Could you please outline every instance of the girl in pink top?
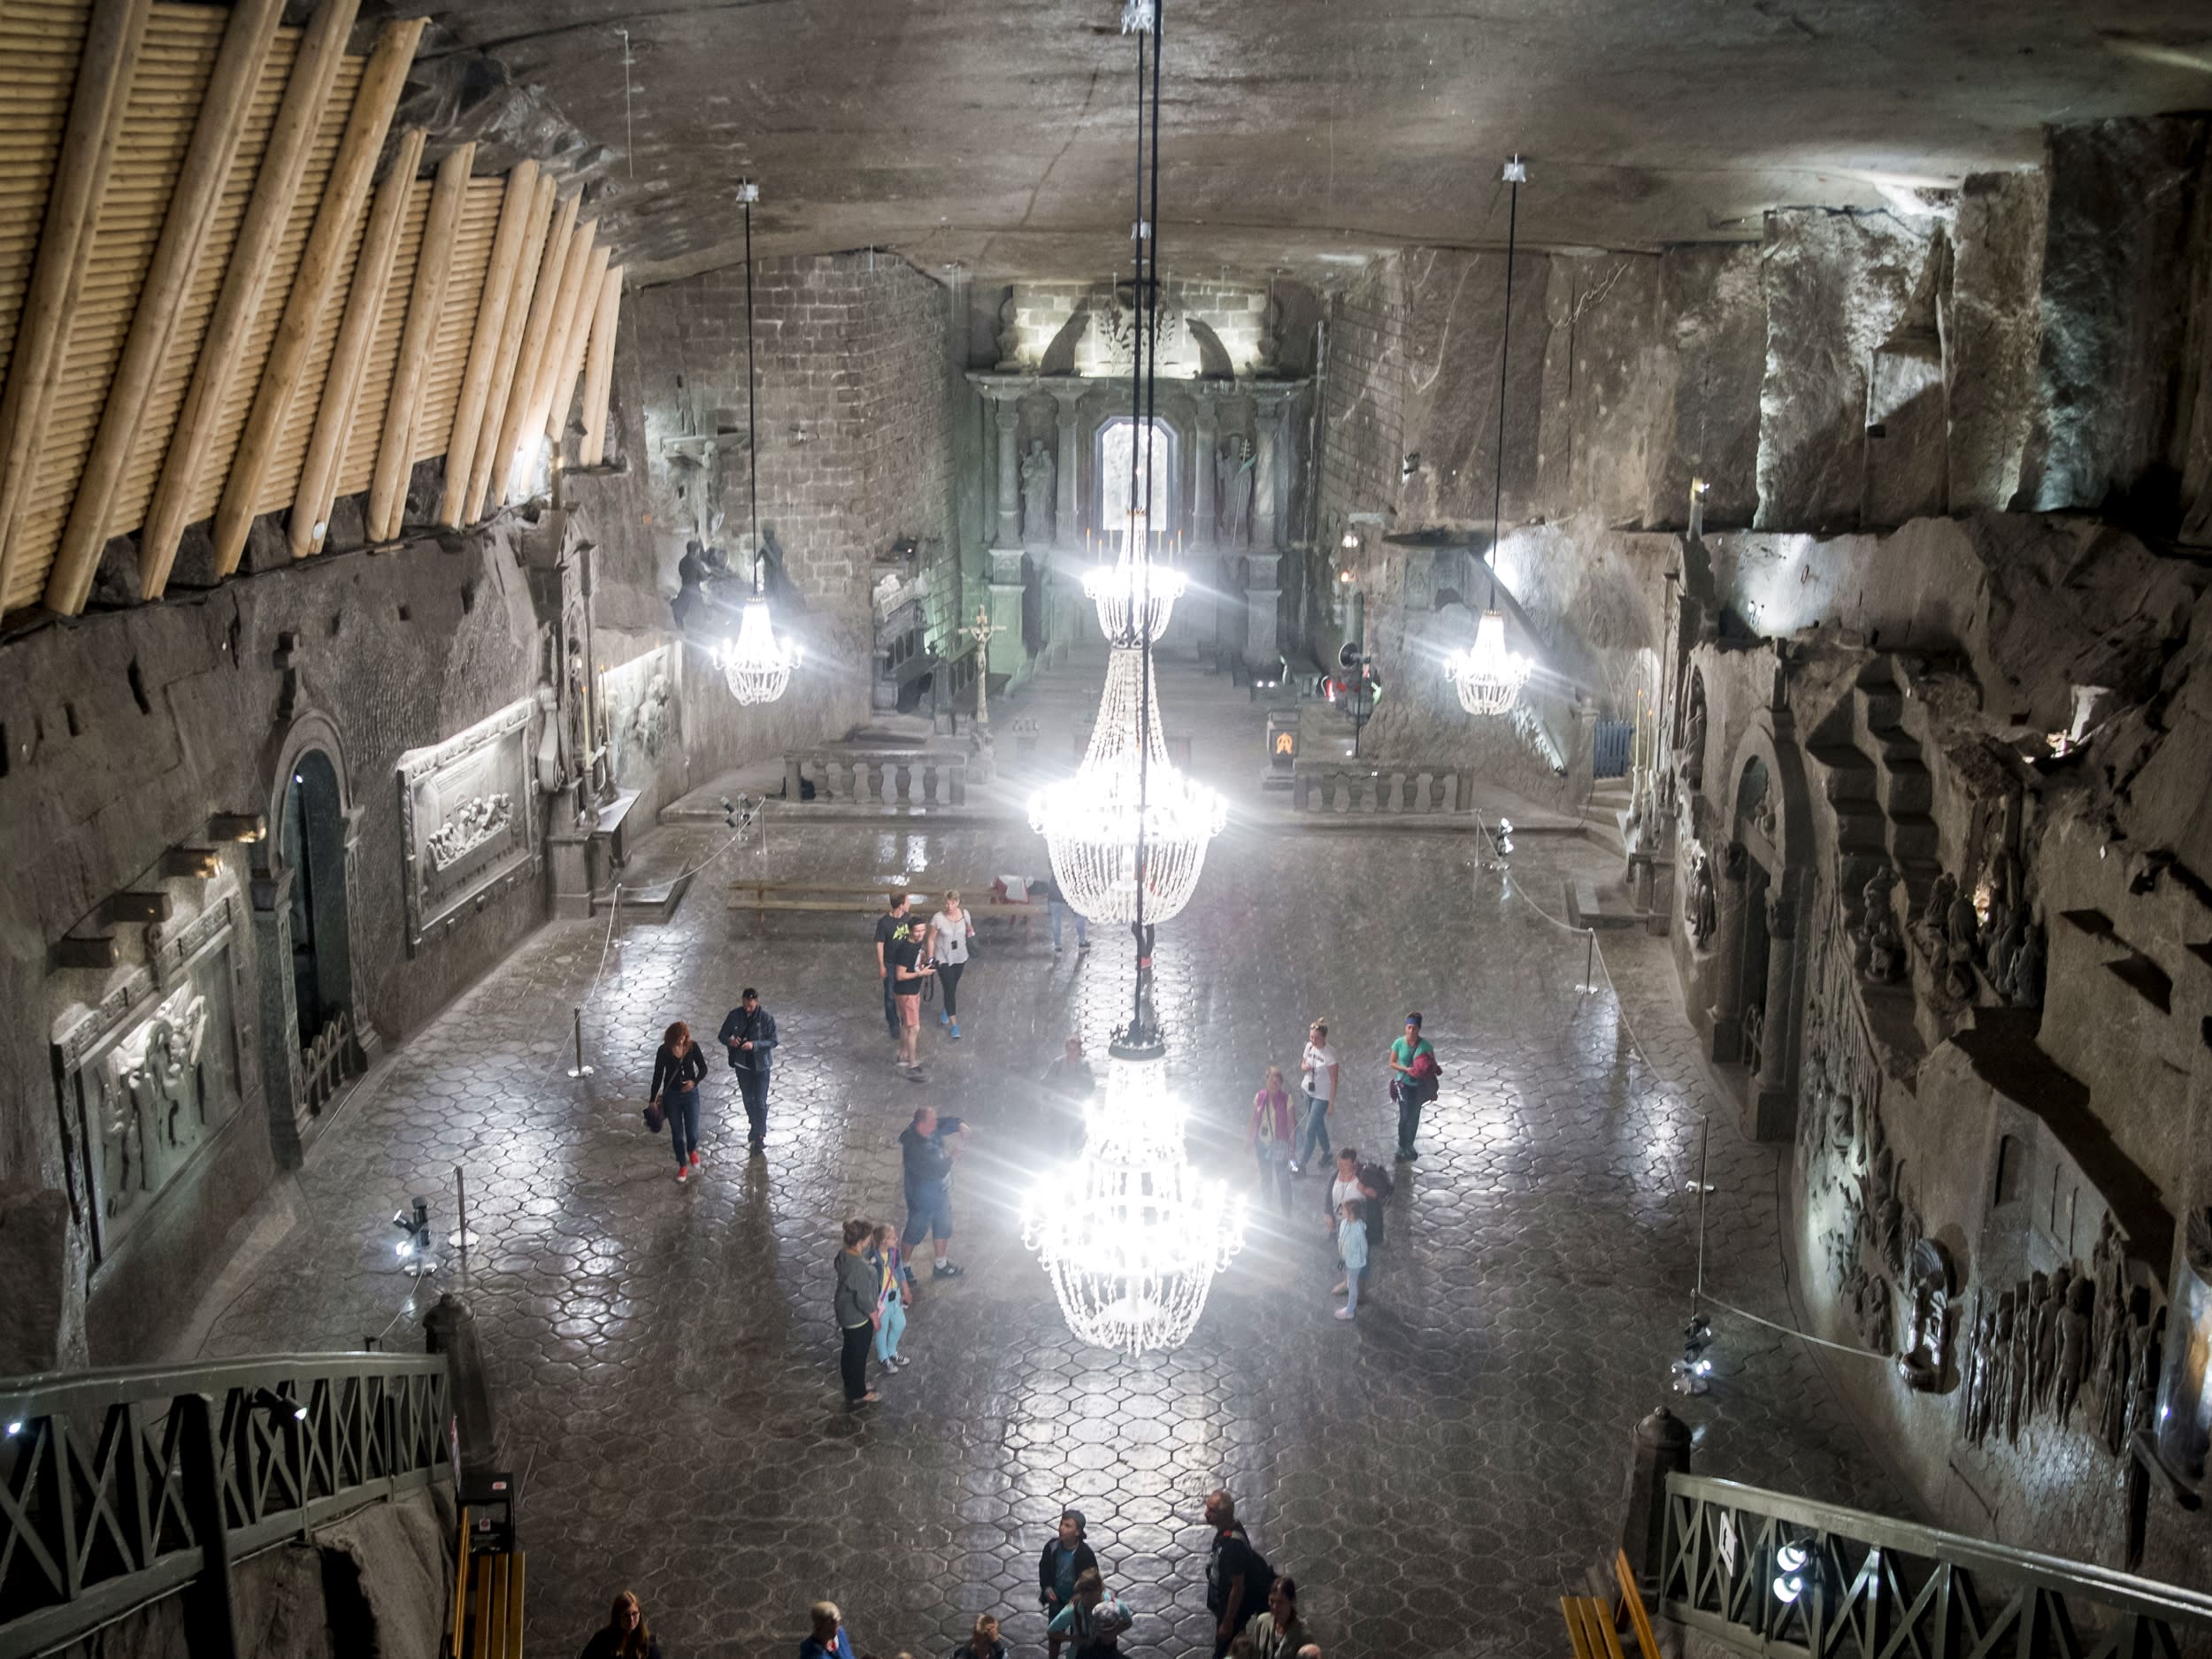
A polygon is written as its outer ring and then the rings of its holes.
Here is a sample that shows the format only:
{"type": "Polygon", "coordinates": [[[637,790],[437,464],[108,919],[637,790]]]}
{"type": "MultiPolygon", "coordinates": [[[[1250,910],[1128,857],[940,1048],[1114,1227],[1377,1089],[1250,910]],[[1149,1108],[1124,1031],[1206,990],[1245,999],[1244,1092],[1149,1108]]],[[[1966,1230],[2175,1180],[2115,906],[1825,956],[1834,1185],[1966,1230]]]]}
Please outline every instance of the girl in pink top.
{"type": "Polygon", "coordinates": [[[1293,1150],[1293,1126],[1289,1098],[1279,1066],[1271,1064],[1266,1068],[1262,1088],[1255,1094],[1247,1145],[1254,1151],[1258,1164],[1263,1202],[1272,1194],[1286,1216],[1291,1209],[1289,1164],[1293,1150]]]}

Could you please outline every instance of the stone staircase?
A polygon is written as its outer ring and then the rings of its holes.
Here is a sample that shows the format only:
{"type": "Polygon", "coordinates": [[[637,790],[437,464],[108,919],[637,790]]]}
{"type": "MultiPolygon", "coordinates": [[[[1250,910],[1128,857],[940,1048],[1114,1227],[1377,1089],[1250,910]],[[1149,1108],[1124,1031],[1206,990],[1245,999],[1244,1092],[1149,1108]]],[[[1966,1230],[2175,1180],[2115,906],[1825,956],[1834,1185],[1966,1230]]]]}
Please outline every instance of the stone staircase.
{"type": "Polygon", "coordinates": [[[1850,694],[1816,728],[1807,751],[1838,826],[1840,897],[1847,918],[1855,927],[1863,924],[1864,884],[1887,861],[1898,872],[1904,903],[1896,919],[1900,927],[1923,907],[1939,871],[1937,824],[1930,813],[1933,790],[1920,744],[1901,724],[1905,694],[1897,684],[1891,657],[1882,655],[1863,669],[1850,694]]]}
{"type": "Polygon", "coordinates": [[[1582,815],[1589,838],[1610,851],[1624,855],[1626,850],[1625,826],[1632,803],[1632,781],[1624,777],[1596,780],[1583,807],[1582,815]]]}

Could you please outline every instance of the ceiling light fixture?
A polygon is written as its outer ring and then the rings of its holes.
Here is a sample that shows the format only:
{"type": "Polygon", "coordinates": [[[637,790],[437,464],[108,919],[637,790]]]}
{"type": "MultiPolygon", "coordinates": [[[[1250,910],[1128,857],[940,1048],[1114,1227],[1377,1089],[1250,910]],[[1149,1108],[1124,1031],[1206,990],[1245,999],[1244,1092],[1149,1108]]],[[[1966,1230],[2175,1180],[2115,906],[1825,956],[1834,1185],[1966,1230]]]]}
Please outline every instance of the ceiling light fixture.
{"type": "Polygon", "coordinates": [[[1525,161],[1517,154],[1506,162],[1501,178],[1510,188],[1494,483],[1493,534],[1484,559],[1489,569],[1490,597],[1471,646],[1449,659],[1447,669],[1463,710],[1470,714],[1495,716],[1512,709],[1534,665],[1529,657],[1507,649],[1504,615],[1497,604],[1495,562],[1500,536],[1514,262],[1517,226],[1517,192],[1526,175],[1525,161]]]}
{"type": "Polygon", "coordinates": [[[1151,420],[1156,361],[1160,0],[1128,0],[1122,27],[1138,36],[1138,208],[1133,414],[1148,446],[1141,468],[1133,464],[1128,518],[1116,565],[1088,584],[1112,649],[1097,725],[1077,777],[1032,799],[1032,822],[1047,838],[1056,876],[1071,903],[1091,919],[1129,922],[1137,956],[1133,1018],[1114,1034],[1103,1091],[1086,1113],[1086,1143],[1080,1160],[1041,1181],[1023,1205],[1023,1240],[1041,1255],[1070,1328],[1085,1341],[1132,1355],[1180,1346],[1196,1327],[1214,1279],[1242,1243],[1244,1214],[1221,1182],[1200,1179],[1185,1155],[1185,1110],[1167,1086],[1164,1043],[1153,1003],[1153,925],[1180,911],[1194,887],[1208,843],[1226,820],[1219,795],[1184,778],[1166,759],[1151,668],[1151,649],[1180,582],[1161,582],[1148,549],[1151,420]],[[1146,36],[1152,40],[1150,212],[1146,212],[1146,36]]]}
{"type": "Polygon", "coordinates": [[[748,180],[738,186],[738,199],[743,207],[744,223],[748,371],[747,444],[749,512],[750,519],[753,589],[744,606],[736,639],[719,647],[715,655],[731,695],[743,706],[778,701],[788,686],[796,655],[776,639],[765,592],[766,552],[759,533],[756,407],[757,394],[755,302],[751,222],[753,204],[760,198],[757,183],[748,180]]]}

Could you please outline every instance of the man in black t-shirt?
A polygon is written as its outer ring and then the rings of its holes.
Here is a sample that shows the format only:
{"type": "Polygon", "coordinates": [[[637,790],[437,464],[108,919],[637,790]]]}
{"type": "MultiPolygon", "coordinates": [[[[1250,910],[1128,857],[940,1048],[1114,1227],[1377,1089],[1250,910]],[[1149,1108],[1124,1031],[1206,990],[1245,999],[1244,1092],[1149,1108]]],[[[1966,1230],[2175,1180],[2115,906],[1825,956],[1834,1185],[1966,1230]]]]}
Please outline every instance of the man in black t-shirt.
{"type": "Polygon", "coordinates": [[[881,987],[884,1017],[889,1036],[895,1044],[900,1043],[902,1036],[898,1013],[894,1001],[895,988],[889,957],[889,948],[910,936],[914,930],[910,914],[910,896],[904,890],[889,894],[887,913],[878,918],[874,930],[875,952],[881,987]]]}
{"type": "Polygon", "coordinates": [[[1217,1489],[1205,1499],[1205,1519],[1215,1532],[1207,1570],[1207,1605],[1216,1620],[1214,1655],[1220,1659],[1248,1623],[1265,1608],[1273,1577],[1271,1567],[1253,1546],[1236,1518],[1231,1494],[1217,1489]]]}
{"type": "Polygon", "coordinates": [[[910,1257],[926,1238],[933,1241],[934,1256],[933,1279],[956,1277],[964,1271],[947,1259],[952,1233],[949,1181],[965,1125],[959,1118],[941,1118],[932,1107],[918,1109],[908,1127],[899,1136],[902,1164],[902,1178],[908,1216],[901,1238],[910,1257]]]}

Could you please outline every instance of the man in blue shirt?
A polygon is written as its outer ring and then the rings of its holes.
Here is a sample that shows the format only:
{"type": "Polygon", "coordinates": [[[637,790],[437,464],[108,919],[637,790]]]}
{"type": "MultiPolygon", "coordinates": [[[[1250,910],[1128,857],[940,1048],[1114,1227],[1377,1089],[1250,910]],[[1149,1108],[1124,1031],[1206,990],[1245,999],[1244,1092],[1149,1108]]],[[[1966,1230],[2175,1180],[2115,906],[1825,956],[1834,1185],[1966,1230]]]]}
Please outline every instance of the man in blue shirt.
{"type": "Polygon", "coordinates": [[[933,1239],[934,1250],[933,1279],[958,1276],[964,1270],[947,1260],[952,1232],[949,1181],[965,1126],[958,1117],[941,1117],[932,1106],[917,1110],[910,1125],[900,1136],[904,1190],[908,1216],[902,1240],[910,1257],[926,1235],[933,1239]]]}

